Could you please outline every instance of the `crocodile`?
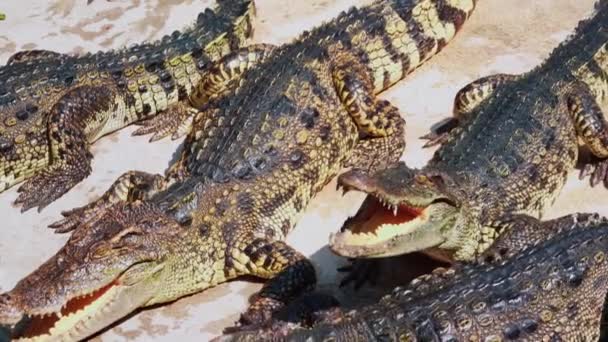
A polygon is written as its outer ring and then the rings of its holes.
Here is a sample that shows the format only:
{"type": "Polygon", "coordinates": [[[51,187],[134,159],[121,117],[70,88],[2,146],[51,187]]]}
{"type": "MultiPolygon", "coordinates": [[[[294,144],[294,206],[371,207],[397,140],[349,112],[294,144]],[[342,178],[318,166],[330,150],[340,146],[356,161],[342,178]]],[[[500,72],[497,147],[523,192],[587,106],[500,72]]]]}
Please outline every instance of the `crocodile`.
{"type": "Polygon", "coordinates": [[[252,20],[255,10],[253,1],[247,0],[219,0],[215,10],[208,9],[200,13],[196,22],[182,31],[176,31],[157,41],[137,44],[127,48],[80,55],[69,55],[46,50],[27,50],[18,52],[9,58],[7,64],[0,69],[0,192],[20,183],[25,182],[18,190],[19,195],[15,202],[24,211],[37,207],[39,211],[61,196],[90,174],[92,156],[88,146],[103,136],[137,122],[143,125],[134,135],[153,134],[151,141],[170,135],[175,139],[185,134],[196,110],[189,99],[211,63],[244,45],[252,34],[252,20]]]}
{"type": "Polygon", "coordinates": [[[261,341],[512,341],[598,341],[603,306],[608,288],[608,221],[595,214],[574,214],[523,228],[529,235],[521,233],[504,239],[500,237],[503,247],[509,247],[505,260],[488,263],[470,264],[458,264],[449,269],[440,268],[418,278],[405,286],[396,288],[377,303],[345,313],[336,310],[322,316],[321,320],[310,327],[275,320],[260,328],[218,337],[214,342],[261,341]],[[517,242],[524,236],[527,244],[518,243],[510,247],[509,242],[517,242]],[[540,226],[545,235],[537,234],[540,226]]]}
{"type": "Polygon", "coordinates": [[[283,241],[309,202],[341,169],[356,166],[368,169],[383,168],[399,159],[405,146],[404,121],[395,107],[375,96],[408,74],[444,47],[469,17],[476,5],[473,0],[377,0],[369,5],[344,11],[334,19],[304,33],[294,41],[277,47],[251,45],[243,58],[260,61],[236,78],[223,76],[225,68],[213,68],[212,82],[198,88],[201,94],[219,95],[201,105],[178,159],[163,176],[134,171],[125,174],[97,201],[65,213],[65,219],[51,226],[61,232],[74,231],[65,246],[44,264],[0,297],[0,324],[16,324],[25,316],[30,319],[29,328],[14,338],[81,338],[97,331],[141,307],[168,302],[243,275],[269,279],[258,293],[251,298],[249,307],[240,320],[242,325],[262,321],[291,298],[313,287],[316,282],[315,270],[311,262],[283,241]],[[236,80],[226,85],[225,78],[236,80]]]}
{"type": "Polygon", "coordinates": [[[597,1],[594,14],[579,23],[573,35],[559,45],[541,65],[522,75],[497,74],[485,77],[466,86],[456,95],[454,108],[456,123],[446,123],[424,138],[430,138],[429,145],[441,144],[430,160],[422,169],[413,169],[401,162],[381,171],[351,170],[339,176],[338,183],[347,191],[361,191],[368,194],[357,214],[347,220],[341,230],[330,237],[330,247],[336,253],[345,256],[371,259],[417,251],[423,251],[447,261],[473,260],[491,245],[499,234],[527,223],[529,218],[540,218],[546,208],[552,204],[578,161],[588,163],[583,170],[591,176],[592,187],[605,181],[608,164],[608,127],[602,112],[608,103],[608,0],[597,1]],[[596,157],[591,159],[579,158],[579,152],[586,149],[596,157]]]}

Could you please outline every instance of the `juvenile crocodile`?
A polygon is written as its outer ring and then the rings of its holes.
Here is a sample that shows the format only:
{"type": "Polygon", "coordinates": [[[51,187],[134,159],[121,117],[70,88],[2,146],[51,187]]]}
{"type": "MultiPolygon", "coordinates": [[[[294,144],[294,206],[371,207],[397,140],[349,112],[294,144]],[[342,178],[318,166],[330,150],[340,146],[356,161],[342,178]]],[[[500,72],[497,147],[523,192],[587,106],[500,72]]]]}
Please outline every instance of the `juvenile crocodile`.
{"type": "Polygon", "coordinates": [[[578,159],[580,142],[601,160],[595,165],[593,186],[605,178],[608,161],[608,129],[600,105],[606,105],[608,90],[608,0],[597,2],[594,16],[579,23],[575,34],[557,48],[543,64],[520,76],[498,75],[483,78],[464,88],[456,97],[455,110],[459,124],[443,137],[436,140],[443,143],[426,166],[419,170],[413,170],[401,163],[378,173],[352,170],[340,176],[339,182],[346,190],[353,189],[369,194],[358,213],[347,221],[342,230],[331,238],[330,247],[340,255],[352,257],[381,257],[425,250],[450,260],[471,260],[481,253],[504,231],[517,228],[522,215],[539,218],[546,207],[553,202],[578,159]]]}
{"type": "Polygon", "coordinates": [[[314,285],[316,278],[313,264],[283,241],[310,199],[344,167],[380,168],[399,159],[404,147],[404,123],[395,107],[374,96],[406,75],[440,50],[468,18],[476,3],[470,0],[379,0],[366,7],[351,9],[290,43],[277,48],[250,46],[248,57],[271,50],[266,58],[243,75],[231,92],[221,85],[209,86],[204,93],[216,93],[212,89],[224,89],[223,96],[216,96],[195,119],[180,159],[164,177],[135,172],[125,174],[98,202],[65,214],[68,218],[53,226],[62,231],[75,230],[65,247],[37,270],[17,284],[13,290],[0,297],[0,323],[15,324],[24,314],[34,320],[20,337],[84,337],[123,317],[137,308],[171,301],[245,274],[271,279],[254,298],[242,321],[246,323],[260,321],[290,298],[314,285]]]}
{"type": "Polygon", "coordinates": [[[217,338],[215,342],[242,341],[492,341],[598,341],[602,308],[608,289],[608,221],[595,215],[576,214],[541,223],[547,236],[536,235],[537,225],[523,227],[532,234],[527,247],[516,246],[508,252],[514,255],[503,262],[475,265],[458,265],[448,270],[438,269],[415,280],[405,287],[398,288],[375,304],[340,315],[333,313],[310,329],[274,321],[263,329],[242,332],[217,338]]]}
{"type": "Polygon", "coordinates": [[[9,58],[6,66],[0,68],[0,192],[26,180],[19,190],[20,194],[15,203],[22,205],[22,212],[37,206],[39,211],[62,195],[91,173],[90,144],[105,135],[137,121],[145,125],[134,134],[156,133],[151,140],[155,140],[174,133],[174,138],[185,133],[194,111],[188,100],[210,63],[218,60],[229,52],[243,45],[252,33],[253,2],[249,0],[219,0],[216,9],[202,12],[195,23],[181,32],[177,31],[155,42],[136,45],[128,48],[79,56],[67,55],[45,50],[32,50],[19,52],[9,58]]]}

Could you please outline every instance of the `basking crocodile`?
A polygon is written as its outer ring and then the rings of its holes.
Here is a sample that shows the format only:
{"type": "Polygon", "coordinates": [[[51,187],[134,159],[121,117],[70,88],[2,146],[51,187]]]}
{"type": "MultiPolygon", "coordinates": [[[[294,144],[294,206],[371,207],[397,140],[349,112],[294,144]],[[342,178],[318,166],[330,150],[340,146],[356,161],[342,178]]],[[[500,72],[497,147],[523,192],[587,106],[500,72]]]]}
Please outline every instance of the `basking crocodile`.
{"type": "Polygon", "coordinates": [[[195,110],[190,105],[189,98],[211,63],[244,44],[252,34],[251,20],[255,10],[251,0],[219,0],[216,10],[207,9],[199,15],[196,23],[181,32],[177,31],[155,42],[136,45],[128,48],[79,56],[72,56],[44,50],[34,50],[18,52],[10,58],[6,66],[0,68],[0,192],[26,180],[19,190],[20,194],[16,201],[24,211],[37,206],[40,210],[58,198],[91,173],[91,156],[88,146],[102,136],[138,121],[145,125],[134,134],[156,133],[151,140],[155,140],[174,133],[174,138],[185,134],[195,110]]]}
{"type": "MultiPolygon", "coordinates": [[[[276,321],[258,330],[246,331],[220,337],[216,341],[432,341],[597,341],[600,333],[600,321],[608,285],[608,221],[595,215],[577,214],[541,223],[545,236],[536,235],[537,225],[522,227],[531,233],[527,247],[515,246],[509,251],[513,256],[501,262],[462,266],[458,265],[448,270],[438,269],[413,281],[406,287],[398,288],[375,304],[343,314],[332,313],[311,328],[276,321]]],[[[516,240],[505,239],[504,246],[516,240]]]]}
{"type": "Polygon", "coordinates": [[[553,202],[578,159],[580,142],[600,160],[592,166],[592,186],[605,179],[608,162],[608,129],[600,105],[606,105],[608,90],[608,0],[597,2],[595,16],[580,22],[575,34],[557,48],[543,64],[520,76],[498,75],[483,78],[464,88],[456,97],[455,108],[458,125],[442,137],[434,137],[443,143],[425,167],[417,171],[400,164],[376,173],[353,169],[339,177],[339,182],[346,190],[353,189],[369,194],[358,213],[347,221],[342,230],[331,238],[330,247],[340,255],[352,257],[380,257],[424,250],[450,260],[471,260],[481,253],[504,231],[517,228],[522,214],[539,219],[546,207],[553,202]]]}
{"type": "MultiPolygon", "coordinates": [[[[221,91],[195,118],[180,158],[164,177],[135,172],[124,175],[99,201],[65,214],[68,218],[53,226],[62,231],[75,230],[67,244],[52,258],[0,298],[0,323],[15,324],[25,315],[34,320],[20,337],[84,337],[101,329],[138,308],[177,299],[242,275],[250,275],[271,279],[255,297],[242,322],[260,321],[290,298],[314,285],[316,278],[314,267],[305,257],[283,242],[310,199],[344,167],[381,168],[399,159],[404,147],[404,123],[395,107],[374,96],[405,76],[444,47],[469,16],[476,3],[470,0],[379,0],[365,7],[351,9],[290,43],[276,48],[250,46],[247,58],[273,50],[258,64],[248,69],[229,92],[223,82],[209,85],[202,93],[211,94],[221,91]]],[[[209,79],[222,78],[223,68],[213,68],[218,72],[209,79]]]]}

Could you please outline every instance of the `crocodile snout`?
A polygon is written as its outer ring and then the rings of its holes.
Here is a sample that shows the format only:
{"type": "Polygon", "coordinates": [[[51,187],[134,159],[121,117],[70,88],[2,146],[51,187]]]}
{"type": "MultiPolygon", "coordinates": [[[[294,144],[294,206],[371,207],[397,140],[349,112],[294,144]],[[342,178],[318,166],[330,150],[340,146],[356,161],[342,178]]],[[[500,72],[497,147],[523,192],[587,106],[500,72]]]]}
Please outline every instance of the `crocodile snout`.
{"type": "Polygon", "coordinates": [[[0,325],[13,325],[19,322],[23,317],[24,313],[19,308],[15,301],[15,298],[8,293],[0,294],[0,325]]]}

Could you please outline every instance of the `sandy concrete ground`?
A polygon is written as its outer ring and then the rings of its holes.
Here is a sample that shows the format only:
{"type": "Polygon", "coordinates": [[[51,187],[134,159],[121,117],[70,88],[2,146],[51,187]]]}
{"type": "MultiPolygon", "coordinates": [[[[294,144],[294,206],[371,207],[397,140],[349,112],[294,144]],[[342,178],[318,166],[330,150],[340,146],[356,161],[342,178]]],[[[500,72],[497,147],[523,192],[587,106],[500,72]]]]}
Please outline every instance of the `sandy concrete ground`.
{"type": "MultiPolygon", "coordinates": [[[[422,150],[419,138],[433,124],[451,113],[452,98],[459,88],[478,77],[497,72],[516,73],[526,71],[541,61],[574,28],[577,21],[590,13],[594,0],[484,0],[479,2],[478,9],[459,37],[438,56],[381,96],[400,108],[407,121],[407,149],[403,159],[413,166],[423,166],[434,150],[422,150]]],[[[16,50],[37,48],[71,52],[113,48],[147,39],[160,37],[194,20],[195,14],[213,1],[173,0],[135,0],[113,1],[96,0],[88,7],[85,0],[5,0],[0,3],[0,12],[7,13],[7,20],[0,23],[0,62],[4,62],[16,50]]],[[[0,232],[0,292],[6,291],[60,248],[68,236],[53,234],[46,226],[58,218],[60,211],[81,205],[101,194],[122,172],[131,169],[159,172],[164,170],[179,142],[163,141],[148,145],[146,137],[129,137],[133,129],[127,129],[103,139],[94,146],[93,174],[72,191],[39,214],[33,211],[21,214],[10,203],[17,197],[14,190],[0,194],[0,216],[3,222],[0,232]]],[[[139,313],[93,339],[99,341],[208,340],[234,321],[245,307],[247,296],[259,288],[259,284],[235,281],[161,307],[139,313]]],[[[347,216],[355,211],[362,199],[361,195],[352,194],[342,197],[334,190],[336,183],[331,183],[311,204],[297,227],[288,240],[302,252],[310,256],[317,267],[322,287],[332,289],[339,278],[334,270],[343,260],[332,255],[325,247],[329,233],[336,230],[347,216]]],[[[352,4],[361,4],[366,2],[349,0],[316,0],[312,1],[258,0],[255,41],[281,43],[289,41],[301,31],[332,17],[352,4]]],[[[554,217],[577,211],[598,211],[608,215],[608,201],[603,189],[591,189],[573,174],[566,185],[564,191],[546,217],[554,217]]]]}

